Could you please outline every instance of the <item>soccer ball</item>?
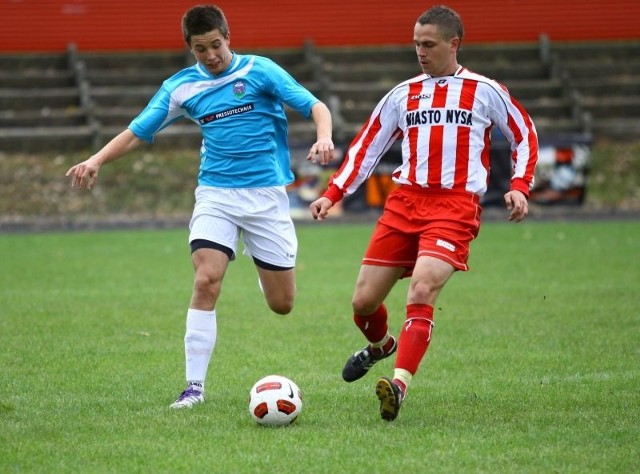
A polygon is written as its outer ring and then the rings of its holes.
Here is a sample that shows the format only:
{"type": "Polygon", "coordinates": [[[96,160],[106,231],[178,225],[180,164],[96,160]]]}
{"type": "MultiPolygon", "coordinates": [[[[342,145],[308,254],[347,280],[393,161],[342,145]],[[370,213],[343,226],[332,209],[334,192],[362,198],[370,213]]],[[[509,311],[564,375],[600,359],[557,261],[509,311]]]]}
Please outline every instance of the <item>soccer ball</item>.
{"type": "Polygon", "coordinates": [[[277,375],[269,375],[257,381],[252,388],[250,392],[249,403],[249,410],[252,417],[258,424],[269,426],[283,426],[288,425],[294,422],[300,413],[302,408],[302,395],[297,385],[292,381],[285,377],[277,375]]]}

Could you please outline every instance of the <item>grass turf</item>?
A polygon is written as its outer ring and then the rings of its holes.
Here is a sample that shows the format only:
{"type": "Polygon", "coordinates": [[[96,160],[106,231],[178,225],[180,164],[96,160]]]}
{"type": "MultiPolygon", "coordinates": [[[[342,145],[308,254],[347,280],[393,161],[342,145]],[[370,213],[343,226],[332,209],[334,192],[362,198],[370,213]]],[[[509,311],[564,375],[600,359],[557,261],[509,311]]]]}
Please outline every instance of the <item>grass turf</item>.
{"type": "MultiPolygon", "coordinates": [[[[392,374],[392,360],[379,363],[364,380],[346,385],[339,376],[344,360],[365,342],[351,321],[350,296],[371,225],[299,224],[298,299],[294,312],[286,318],[270,314],[258,289],[256,273],[249,259],[241,257],[229,267],[218,306],[218,341],[208,374],[206,403],[186,412],[167,408],[183,387],[184,362],[182,338],[192,276],[185,230],[96,232],[0,235],[0,472],[172,472],[194,470],[209,472],[269,472],[280,470],[299,473],[442,472],[637,472],[640,404],[639,334],[640,222],[485,224],[472,249],[471,272],[454,275],[438,300],[433,342],[395,423],[380,421],[373,389],[377,376],[392,374]],[[260,427],[251,420],[247,407],[249,389],[257,379],[276,372],[294,379],[305,395],[303,413],[292,427],[276,429],[260,427]]],[[[402,324],[407,282],[401,281],[387,300],[393,332],[402,324]]]]}

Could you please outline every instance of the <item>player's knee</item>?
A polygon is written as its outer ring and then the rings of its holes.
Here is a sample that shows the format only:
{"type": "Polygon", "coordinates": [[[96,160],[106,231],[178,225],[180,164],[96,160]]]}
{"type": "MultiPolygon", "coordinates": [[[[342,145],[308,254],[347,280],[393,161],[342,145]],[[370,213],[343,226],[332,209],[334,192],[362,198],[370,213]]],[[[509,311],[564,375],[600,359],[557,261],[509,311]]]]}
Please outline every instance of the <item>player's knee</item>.
{"type": "Polygon", "coordinates": [[[294,303],[293,299],[288,300],[274,301],[268,301],[269,308],[275,313],[281,315],[286,315],[290,313],[293,309],[294,303]]]}
{"type": "Polygon", "coordinates": [[[214,278],[210,275],[205,273],[198,273],[195,277],[194,282],[194,286],[193,290],[195,294],[202,296],[206,296],[210,297],[214,296],[218,294],[220,289],[220,281],[214,278]]]}
{"type": "Polygon", "coordinates": [[[416,301],[421,301],[430,302],[435,300],[441,289],[443,285],[435,285],[427,281],[420,281],[412,282],[409,289],[409,300],[416,301]]]}
{"type": "Polygon", "coordinates": [[[365,297],[359,294],[355,294],[352,299],[352,307],[354,314],[363,315],[367,315],[371,314],[376,311],[379,306],[380,306],[380,302],[376,300],[375,301],[365,297]]]}
{"type": "Polygon", "coordinates": [[[287,315],[293,310],[296,293],[296,288],[295,283],[291,284],[281,282],[275,283],[272,281],[264,285],[259,278],[259,284],[269,307],[274,313],[281,315],[287,315]]]}

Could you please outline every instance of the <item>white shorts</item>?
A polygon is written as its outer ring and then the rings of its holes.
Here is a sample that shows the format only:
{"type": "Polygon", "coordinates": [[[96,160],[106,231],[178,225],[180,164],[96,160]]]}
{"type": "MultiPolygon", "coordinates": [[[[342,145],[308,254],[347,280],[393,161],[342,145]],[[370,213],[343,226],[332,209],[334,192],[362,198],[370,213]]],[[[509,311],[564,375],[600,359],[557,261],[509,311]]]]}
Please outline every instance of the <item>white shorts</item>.
{"type": "Polygon", "coordinates": [[[189,242],[199,239],[210,241],[227,247],[233,251],[232,259],[235,258],[239,236],[243,234],[244,254],[275,266],[287,268],[295,266],[297,247],[297,239],[293,222],[290,216],[289,202],[285,187],[243,188],[218,188],[199,185],[195,191],[195,206],[189,226],[190,230],[189,242]]]}

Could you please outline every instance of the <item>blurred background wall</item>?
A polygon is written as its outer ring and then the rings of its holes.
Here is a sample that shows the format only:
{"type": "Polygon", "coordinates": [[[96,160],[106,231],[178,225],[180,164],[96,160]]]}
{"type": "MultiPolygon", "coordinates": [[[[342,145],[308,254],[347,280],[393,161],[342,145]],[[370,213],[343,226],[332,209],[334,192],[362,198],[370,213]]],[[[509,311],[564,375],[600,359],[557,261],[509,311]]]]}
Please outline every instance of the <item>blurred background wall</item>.
{"type": "MultiPolygon", "coordinates": [[[[64,51],[69,43],[75,43],[81,51],[166,50],[183,49],[179,22],[184,11],[198,2],[191,0],[173,0],[164,2],[152,0],[0,0],[0,52],[41,52],[64,51]]],[[[380,0],[324,0],[320,2],[293,0],[264,1],[258,0],[226,0],[217,3],[225,12],[231,27],[232,46],[236,48],[267,48],[298,47],[309,39],[319,46],[406,44],[411,42],[412,26],[418,15],[431,6],[431,2],[408,0],[391,2],[380,0]]],[[[640,39],[640,0],[502,0],[452,0],[445,3],[461,13],[466,29],[466,41],[470,43],[493,42],[536,41],[541,33],[546,33],[552,41],[578,41],[640,39]]]]}

